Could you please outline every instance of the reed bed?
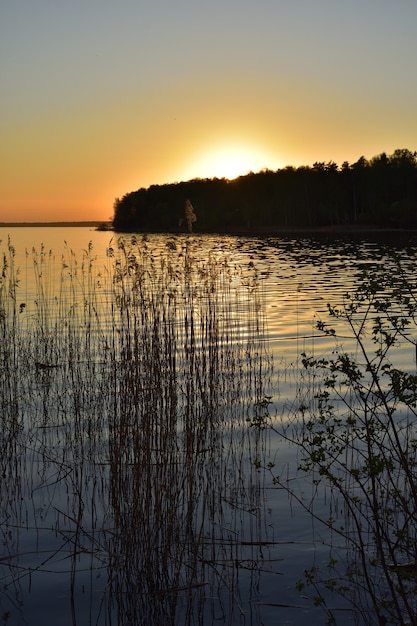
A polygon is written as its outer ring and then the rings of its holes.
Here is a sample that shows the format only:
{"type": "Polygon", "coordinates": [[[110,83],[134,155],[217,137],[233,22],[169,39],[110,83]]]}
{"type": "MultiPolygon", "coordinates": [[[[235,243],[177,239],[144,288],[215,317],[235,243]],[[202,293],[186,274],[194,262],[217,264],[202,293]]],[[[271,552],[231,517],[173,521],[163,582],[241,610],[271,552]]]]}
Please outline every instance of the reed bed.
{"type": "MultiPolygon", "coordinates": [[[[44,585],[66,587],[65,613],[71,607],[71,624],[196,624],[218,619],[227,624],[243,624],[248,604],[256,612],[257,582],[268,537],[264,514],[263,475],[252,470],[265,444],[263,430],[247,428],[268,390],[273,365],[266,349],[262,291],[255,266],[237,267],[226,253],[200,258],[198,240],[188,236],[170,240],[156,253],[145,240],[132,237],[110,242],[106,259],[98,261],[90,244],[80,259],[68,248],[60,259],[44,248],[26,254],[26,265],[19,271],[11,242],[4,248],[0,293],[1,495],[0,516],[3,546],[0,559],[1,609],[11,624],[27,617],[27,607],[44,594],[44,585]]],[[[37,606],[35,610],[44,623],[56,623],[57,609],[37,606]]]]}

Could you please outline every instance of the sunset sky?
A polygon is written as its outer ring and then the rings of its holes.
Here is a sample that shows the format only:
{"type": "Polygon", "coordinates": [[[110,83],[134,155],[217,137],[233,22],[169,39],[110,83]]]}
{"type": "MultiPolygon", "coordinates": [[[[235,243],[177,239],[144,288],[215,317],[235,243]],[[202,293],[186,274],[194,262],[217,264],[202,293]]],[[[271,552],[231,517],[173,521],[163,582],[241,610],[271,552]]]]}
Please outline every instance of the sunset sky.
{"type": "Polygon", "coordinates": [[[276,169],[289,165],[311,165],[316,161],[355,162],[362,154],[367,158],[399,148],[417,149],[417,1],[411,0],[291,0],[95,0],[2,0],[0,8],[0,221],[105,220],[112,216],[114,198],[141,187],[201,177],[232,177],[265,168],[276,169]]]}

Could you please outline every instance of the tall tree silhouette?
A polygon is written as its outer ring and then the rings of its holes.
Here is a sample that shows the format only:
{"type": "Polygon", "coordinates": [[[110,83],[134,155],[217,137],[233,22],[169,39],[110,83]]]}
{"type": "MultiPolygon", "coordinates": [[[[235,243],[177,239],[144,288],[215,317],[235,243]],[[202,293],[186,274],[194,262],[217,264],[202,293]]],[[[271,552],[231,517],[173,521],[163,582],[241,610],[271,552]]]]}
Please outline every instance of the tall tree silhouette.
{"type": "Polygon", "coordinates": [[[172,232],[181,230],[181,217],[190,230],[194,229],[195,217],[198,213],[196,228],[199,232],[230,232],[253,233],[286,229],[315,228],[338,225],[366,224],[389,228],[417,228],[417,153],[406,149],[396,149],[392,155],[382,153],[369,160],[362,156],[353,165],[345,161],[340,168],[335,162],[315,162],[313,166],[287,167],[275,171],[265,170],[229,180],[224,178],[198,179],[167,185],[154,185],[131,192],[115,200],[113,226],[116,231],[147,231],[172,232]]]}

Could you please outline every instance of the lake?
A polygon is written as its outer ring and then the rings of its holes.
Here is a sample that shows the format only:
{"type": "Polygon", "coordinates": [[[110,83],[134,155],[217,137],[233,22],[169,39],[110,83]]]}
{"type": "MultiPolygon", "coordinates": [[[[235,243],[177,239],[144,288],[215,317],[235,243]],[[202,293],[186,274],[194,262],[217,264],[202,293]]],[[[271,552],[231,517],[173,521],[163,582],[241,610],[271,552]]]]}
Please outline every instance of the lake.
{"type": "MultiPolygon", "coordinates": [[[[302,625],[326,623],[323,609],[314,605],[311,592],[296,586],[306,569],[327,563],[330,548],[343,554],[343,547],[306,512],[303,502],[315,497],[317,514],[325,516],[330,498],[308,481],[300,483],[300,501],[274,482],[273,473],[295,478],[297,451],[275,431],[250,425],[264,414],[275,424],[292,418],[302,388],[309,387],[300,354],[329,355],[334,348],[334,338],[320,334],[316,321],[329,319],[327,305],[340,306],[346,293],[355,291],[361,268],[379,266],[390,272],[393,251],[411,262],[417,258],[417,235],[243,237],[215,235],[120,235],[83,228],[0,228],[3,274],[1,286],[2,353],[1,390],[2,415],[0,605],[3,624],[117,625],[154,624],[302,625]]],[[[340,596],[330,597],[339,625],[355,623],[350,607],[340,596]]],[[[407,342],[395,352],[398,364],[415,372],[415,350],[407,342]]],[[[339,341],[347,352],[358,353],[342,320],[335,320],[339,341]]]]}

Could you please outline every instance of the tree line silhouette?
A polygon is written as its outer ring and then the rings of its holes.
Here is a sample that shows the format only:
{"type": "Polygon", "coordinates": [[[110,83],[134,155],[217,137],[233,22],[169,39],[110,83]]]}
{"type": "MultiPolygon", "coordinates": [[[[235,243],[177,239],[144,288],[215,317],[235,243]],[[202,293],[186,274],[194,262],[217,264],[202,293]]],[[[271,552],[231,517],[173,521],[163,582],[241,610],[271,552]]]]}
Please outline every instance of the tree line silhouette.
{"type": "Polygon", "coordinates": [[[230,180],[225,178],[197,179],[170,184],[154,185],[131,192],[115,200],[113,226],[116,231],[151,232],[181,232],[191,225],[185,214],[188,200],[194,210],[193,229],[199,232],[257,233],[296,229],[310,229],[342,225],[364,225],[382,228],[417,228],[417,152],[398,148],[389,157],[385,152],[368,160],[363,156],[353,164],[345,162],[340,166],[333,162],[315,162],[313,166],[287,167],[273,171],[267,169],[230,180]]]}

